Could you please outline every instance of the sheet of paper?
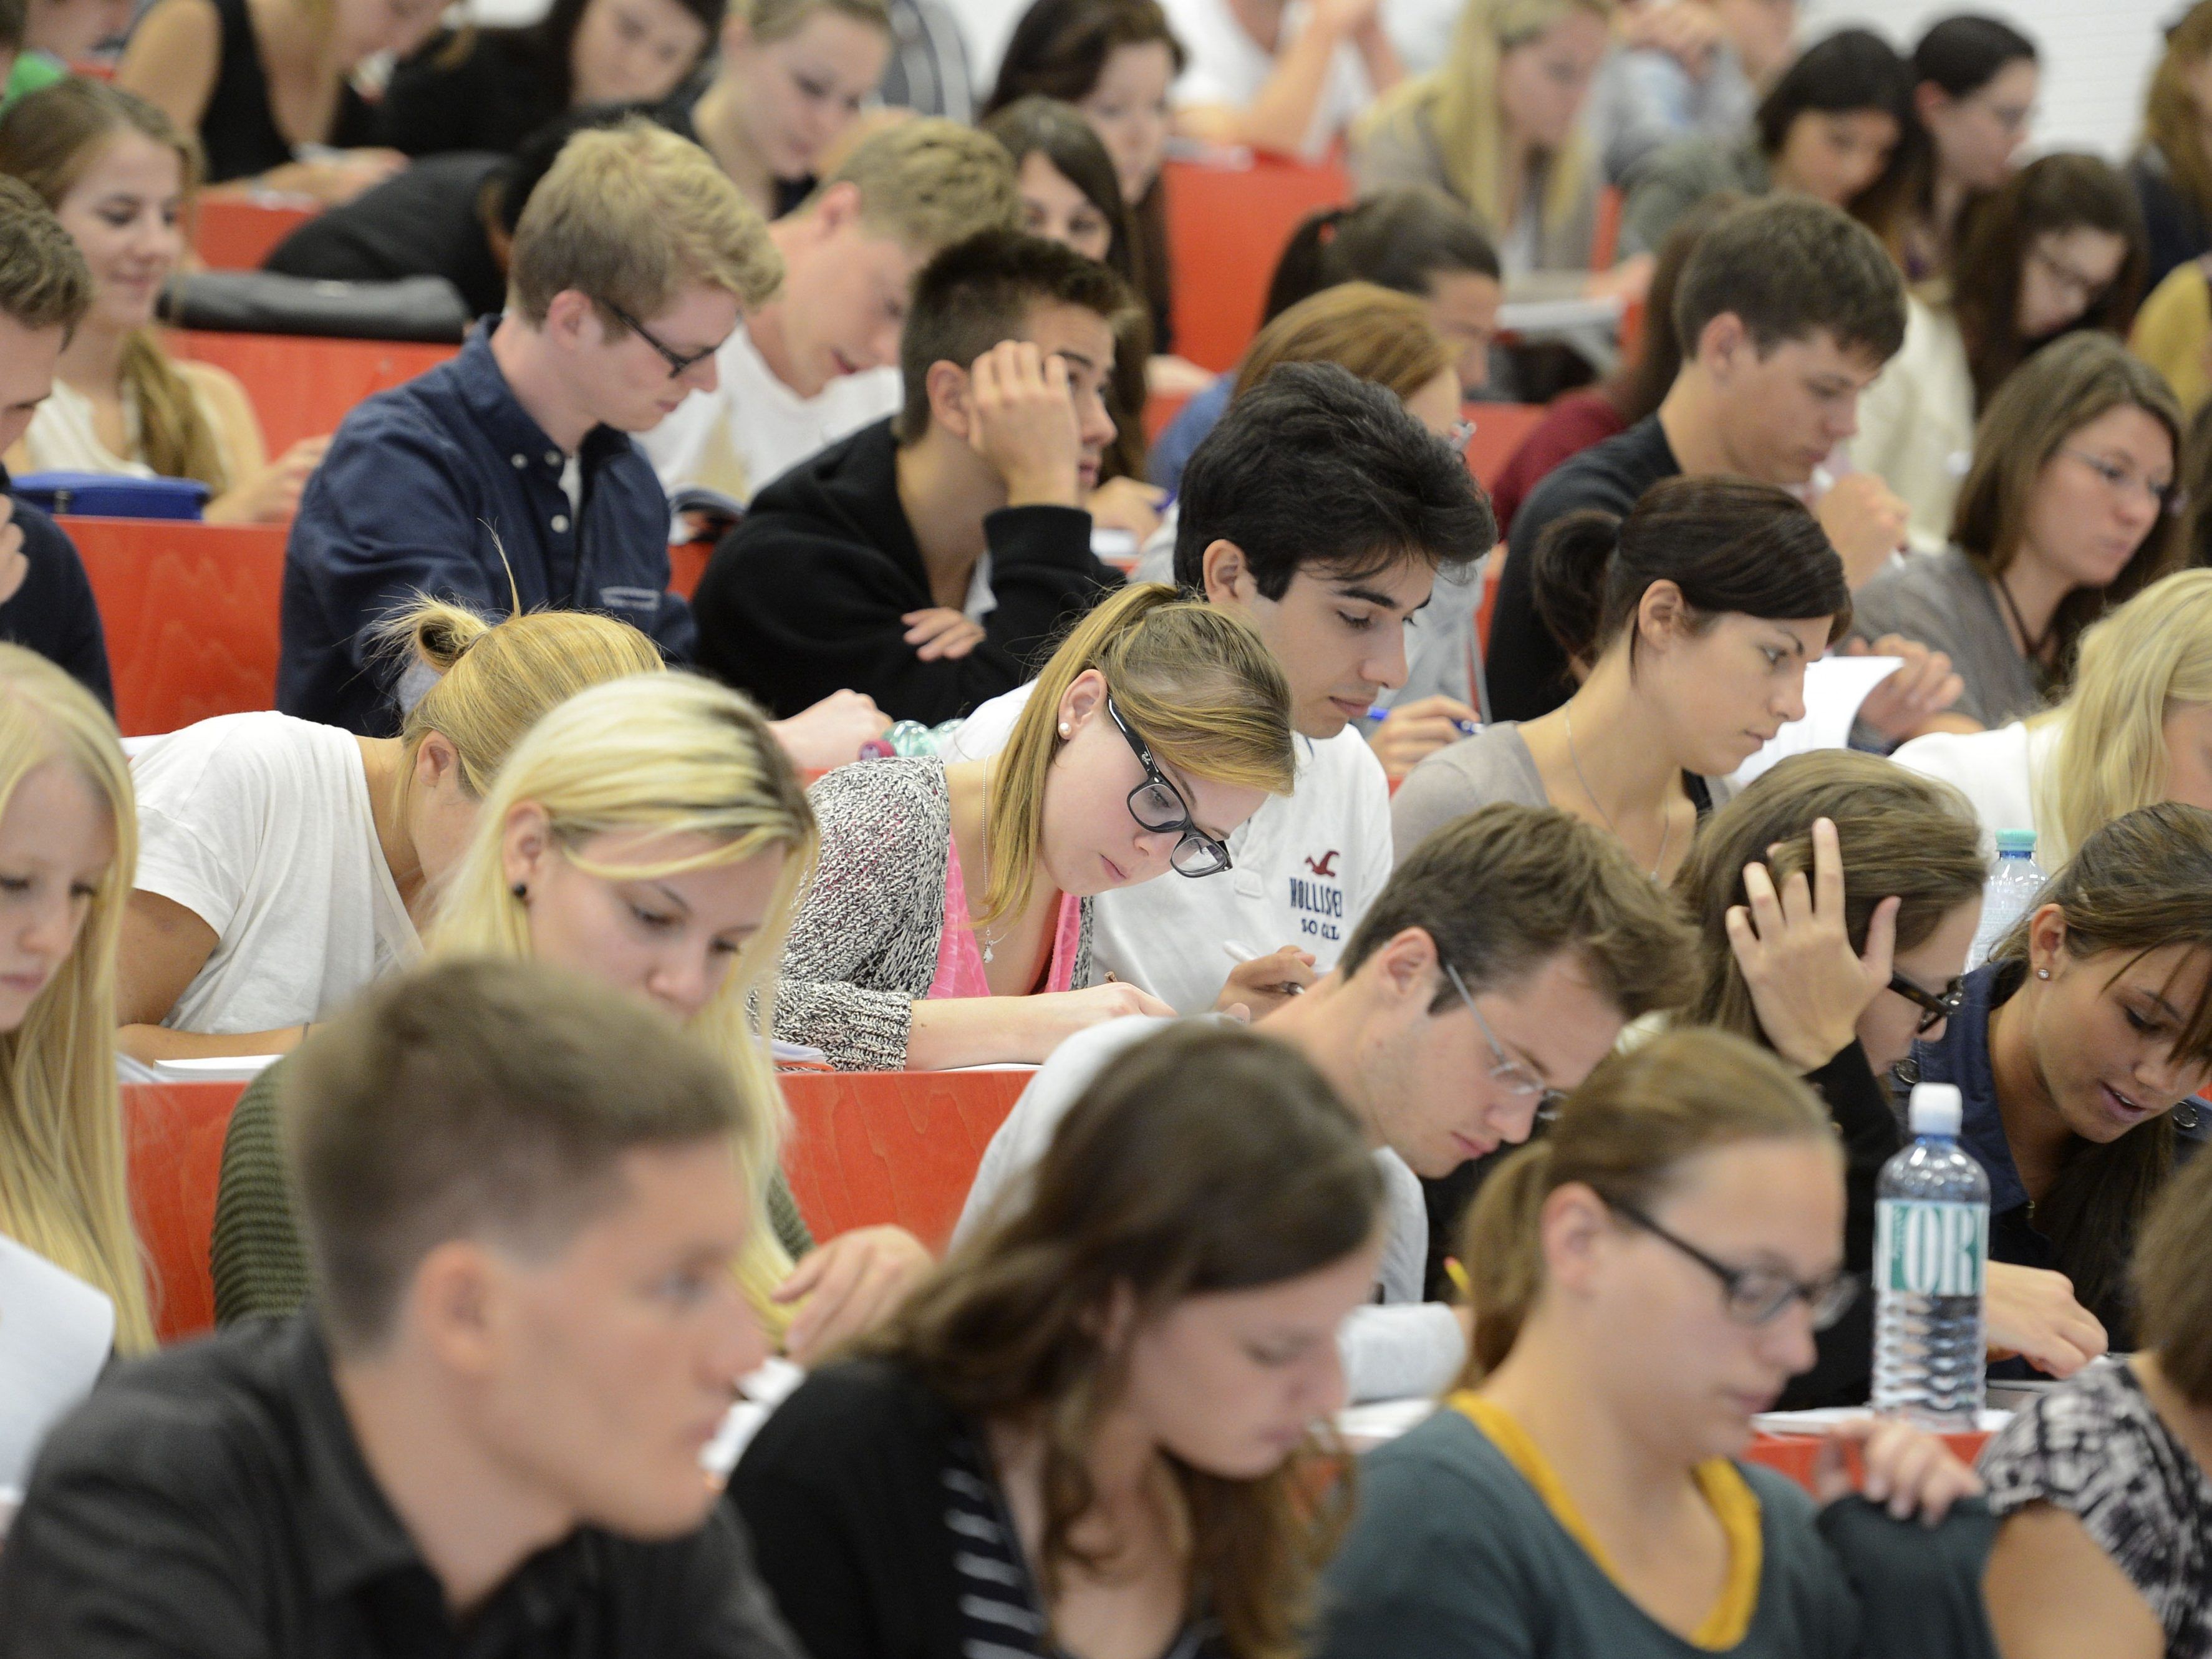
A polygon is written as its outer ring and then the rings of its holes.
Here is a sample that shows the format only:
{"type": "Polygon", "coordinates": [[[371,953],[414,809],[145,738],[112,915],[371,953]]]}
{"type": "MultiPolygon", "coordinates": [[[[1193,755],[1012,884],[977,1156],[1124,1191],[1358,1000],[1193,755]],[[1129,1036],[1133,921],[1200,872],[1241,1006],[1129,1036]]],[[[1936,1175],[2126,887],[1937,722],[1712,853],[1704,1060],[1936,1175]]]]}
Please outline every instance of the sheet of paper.
{"type": "Polygon", "coordinates": [[[113,1304],[103,1292],[12,1240],[0,1236],[0,1490],[24,1486],[38,1449],[53,1425],[89,1393],[112,1350],[115,1322],[113,1304]]]}
{"type": "Polygon", "coordinates": [[[1729,793],[1738,792],[1781,760],[1797,754],[1848,746],[1850,730],[1862,704],[1871,692],[1902,665],[1902,659],[1893,657],[1829,655],[1808,665],[1804,684],[1805,719],[1785,725],[1774,738],[1727,780],[1729,793]]]}
{"type": "Polygon", "coordinates": [[[1373,1401],[1340,1409],[1334,1421],[1339,1433],[1353,1448],[1364,1450],[1396,1437],[1427,1419],[1437,1409],[1437,1401],[1425,1397],[1407,1398],[1373,1401]]]}
{"type": "Polygon", "coordinates": [[[274,1054],[167,1059],[154,1062],[149,1068],[155,1081],[171,1082],[251,1081],[282,1056],[274,1054]]]}
{"type": "Polygon", "coordinates": [[[739,1380],[740,1396],[731,1408],[716,1436],[701,1453],[702,1466],[714,1480],[725,1482],[752,1437],[777,1407],[805,1380],[805,1371],[791,1361],[772,1355],[756,1370],[739,1380]]]}
{"type": "MultiPolygon", "coordinates": [[[[1871,1414],[1866,1407],[1856,1407],[1765,1413],[1753,1419],[1755,1426],[1763,1432],[1776,1435],[1824,1435],[1829,1428],[1844,1422],[1866,1418],[1871,1414]]],[[[2004,1428],[2014,1414],[2008,1410],[1984,1408],[1978,1421],[1978,1431],[1994,1433],[2004,1428]]]]}

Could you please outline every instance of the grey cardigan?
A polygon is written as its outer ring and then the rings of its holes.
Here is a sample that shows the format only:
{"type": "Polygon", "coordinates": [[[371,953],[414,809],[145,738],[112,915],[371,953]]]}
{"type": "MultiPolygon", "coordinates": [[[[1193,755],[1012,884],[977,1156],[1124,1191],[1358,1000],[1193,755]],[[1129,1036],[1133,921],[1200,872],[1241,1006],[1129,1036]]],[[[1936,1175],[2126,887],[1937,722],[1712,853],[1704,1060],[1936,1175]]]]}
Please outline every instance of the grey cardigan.
{"type": "MultiPolygon", "coordinates": [[[[776,991],[775,1036],[820,1048],[839,1070],[897,1070],[905,1068],[913,1002],[924,998],[934,977],[943,927],[952,823],[944,764],[933,758],[890,758],[861,762],[831,771],[809,790],[822,838],[818,866],[793,922],[776,991]]],[[[1091,906],[1085,899],[1073,982],[1080,988],[1091,981],[1091,906]]]]}
{"type": "Polygon", "coordinates": [[[1990,580],[1967,554],[1954,545],[1934,554],[1907,554],[1868,580],[1853,597],[1853,635],[1869,642],[1893,632],[1948,654],[1966,688],[1952,711],[1992,730],[2039,712],[2047,702],[2042,671],[2021,654],[2015,644],[1990,580]]]}

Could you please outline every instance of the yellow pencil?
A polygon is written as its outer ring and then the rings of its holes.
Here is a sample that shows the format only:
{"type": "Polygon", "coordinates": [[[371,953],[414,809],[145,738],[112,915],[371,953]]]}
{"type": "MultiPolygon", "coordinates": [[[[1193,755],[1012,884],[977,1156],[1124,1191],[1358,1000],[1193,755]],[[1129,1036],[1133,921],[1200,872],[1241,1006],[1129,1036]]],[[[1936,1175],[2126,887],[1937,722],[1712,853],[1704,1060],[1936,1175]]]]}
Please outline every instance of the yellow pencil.
{"type": "Polygon", "coordinates": [[[1472,1303],[1472,1285],[1468,1275],[1461,1263],[1455,1258],[1446,1258],[1443,1267],[1463,1301],[1472,1303]]]}

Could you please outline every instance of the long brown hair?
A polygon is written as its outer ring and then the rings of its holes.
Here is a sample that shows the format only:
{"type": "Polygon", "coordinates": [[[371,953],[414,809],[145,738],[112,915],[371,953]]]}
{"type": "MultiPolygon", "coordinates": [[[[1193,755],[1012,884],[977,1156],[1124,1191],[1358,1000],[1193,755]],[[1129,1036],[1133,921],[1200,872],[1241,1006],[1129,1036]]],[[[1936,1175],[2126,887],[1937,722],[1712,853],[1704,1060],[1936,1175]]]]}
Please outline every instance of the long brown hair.
{"type": "Polygon", "coordinates": [[[2200,217],[2212,221],[2212,159],[2202,135],[2212,112],[2201,109],[2189,87],[2190,77],[2212,54],[2212,0],[2198,0],[2166,33],[2166,49],[2152,76],[2146,99],[2142,144],[2160,158],[2175,188],[2200,217]]]}
{"type": "MultiPolygon", "coordinates": [[[[71,76],[18,100],[0,118],[0,172],[22,179],[56,211],[105,144],[119,133],[131,131],[175,152],[179,161],[187,216],[203,172],[198,142],[178,130],[163,112],[148,101],[106,82],[71,76]]],[[[135,330],[125,342],[122,362],[123,385],[137,407],[140,459],[161,476],[197,479],[219,494],[230,486],[215,433],[189,383],[161,348],[150,328],[135,330]]]]}
{"type": "Polygon", "coordinates": [[[1632,1205],[1648,1213],[1662,1201],[1680,1166],[1701,1154],[1747,1141],[1802,1139],[1836,1146],[1827,1111],[1808,1085],[1771,1054],[1735,1036],[1698,1027],[1674,1030],[1601,1062],[1561,1109],[1549,1134],[1516,1151],[1484,1184],[1466,1223],[1459,1256],[1472,1274],[1474,1340],[1461,1386],[1475,1386],[1509,1358],[1545,1283],[1540,1216],[1549,1194],[1569,1183],[1586,1186],[1608,1204],[1632,1205]]]}
{"type": "MultiPolygon", "coordinates": [[[[2045,890],[2038,904],[2057,904],[2064,919],[2066,954],[2076,961],[2112,954],[2121,957],[2108,981],[2150,951],[2177,945],[2212,955],[2212,811],[2166,801],[2131,811],[2091,834],[2045,890]]],[[[2036,1206],[2035,1224],[2050,1239],[2081,1303],[2108,1323],[2125,1325],[2126,1272],[2139,1226],[2174,1170],[2176,1132],[2170,1112],[2103,1144],[2075,1139],[2050,1191],[2036,1206]]],[[[2184,1012],[2172,1051],[2186,1061],[2212,1061],[2212,978],[2195,1007],[2184,1012]]],[[[1991,963],[2027,964],[2030,915],[1990,951],[1991,963]]]]}
{"type": "Polygon", "coordinates": [[[2178,1174],[2158,1200],[2144,1225],[2130,1275],[2140,1314],[2137,1334],[2143,1347],[2155,1354],[2163,1376],[2199,1410],[2212,1409],[2212,1276],[2204,1267],[2212,1258],[2212,1158],[2197,1158],[2178,1174]]]}
{"type": "Polygon", "coordinates": [[[1765,862],[1778,886],[1794,874],[1813,875],[1811,824],[1823,817],[1835,823],[1844,865],[1846,930],[1854,950],[1863,950],[1872,912],[1886,897],[1899,897],[1896,948],[1904,952],[1926,941],[1954,909],[1980,896],[1986,877],[1978,823],[1967,802],[1953,789],[1881,758],[1843,749],[1802,755],[1784,761],[1749,785],[1703,824],[1674,886],[1699,933],[1701,988],[1683,1019],[1763,1042],[1765,1039],[1726,931],[1729,908],[1747,902],[1742,872],[1752,862],[1765,862]]]}
{"type": "MultiPolygon", "coordinates": [[[[1094,1566],[1069,1536],[1096,1497],[1085,1454],[1124,1380],[1124,1357],[1106,1346],[1103,1316],[1119,1297],[1133,1297],[1138,1322],[1157,1317],[1186,1297],[1275,1285],[1332,1267],[1369,1243],[1381,1218],[1381,1176],[1352,1118],[1312,1065],[1291,1048],[1240,1029],[1193,1023],[1170,1028],[1115,1060],[1072,1107],[1034,1173],[863,1347],[902,1364],[957,1412],[1034,1428],[1042,1437],[1045,1520],[1040,1567],[1048,1600],[1066,1565],[1094,1566]]],[[[1223,1478],[1168,1459],[1188,1519],[1190,1595],[1210,1607],[1236,1659],[1289,1659],[1298,1651],[1311,1580],[1340,1530],[1341,1509],[1315,1516],[1315,1463],[1325,1449],[1310,1439],[1273,1473],[1249,1481],[1223,1478]]]]}

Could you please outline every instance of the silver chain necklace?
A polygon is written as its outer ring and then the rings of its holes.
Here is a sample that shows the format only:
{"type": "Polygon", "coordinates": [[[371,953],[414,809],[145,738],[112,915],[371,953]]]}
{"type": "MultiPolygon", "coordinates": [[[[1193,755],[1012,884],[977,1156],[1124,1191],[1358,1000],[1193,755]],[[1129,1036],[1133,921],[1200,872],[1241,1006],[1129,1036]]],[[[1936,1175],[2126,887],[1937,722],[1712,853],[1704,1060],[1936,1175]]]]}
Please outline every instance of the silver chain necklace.
{"type": "MultiPolygon", "coordinates": [[[[1573,732],[1571,711],[1563,708],[1562,712],[1571,763],[1578,782],[1608,830],[1625,848],[1626,839],[1590,786],[1580,764],[1573,732]]],[[[1668,815],[1662,802],[1662,835],[1655,864],[1648,873],[1650,880],[1658,881],[1671,835],[1671,824],[1668,815]]]]}

